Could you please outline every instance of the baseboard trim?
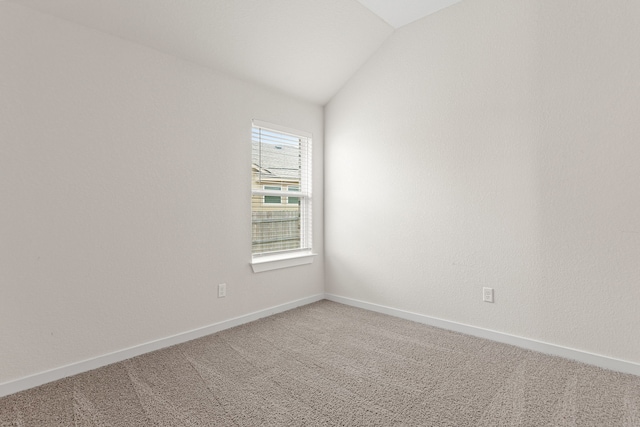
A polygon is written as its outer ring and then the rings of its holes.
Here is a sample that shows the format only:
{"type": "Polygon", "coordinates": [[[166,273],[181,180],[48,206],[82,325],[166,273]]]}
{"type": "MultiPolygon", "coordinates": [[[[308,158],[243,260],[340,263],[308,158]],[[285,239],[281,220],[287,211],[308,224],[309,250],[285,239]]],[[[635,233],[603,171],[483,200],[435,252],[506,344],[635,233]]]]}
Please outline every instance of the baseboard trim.
{"type": "Polygon", "coordinates": [[[6,396],[51,382],[98,368],[157,350],[179,344],[266,317],[325,299],[323,294],[318,294],[230,319],[207,326],[142,344],[89,359],[56,368],[0,384],[0,397],[6,396]]]}
{"type": "Polygon", "coordinates": [[[569,359],[615,371],[640,376],[640,364],[608,357],[579,350],[517,336],[433,317],[377,304],[331,294],[325,294],[325,299],[343,304],[368,310],[436,327],[515,346],[522,348],[569,359]]]}

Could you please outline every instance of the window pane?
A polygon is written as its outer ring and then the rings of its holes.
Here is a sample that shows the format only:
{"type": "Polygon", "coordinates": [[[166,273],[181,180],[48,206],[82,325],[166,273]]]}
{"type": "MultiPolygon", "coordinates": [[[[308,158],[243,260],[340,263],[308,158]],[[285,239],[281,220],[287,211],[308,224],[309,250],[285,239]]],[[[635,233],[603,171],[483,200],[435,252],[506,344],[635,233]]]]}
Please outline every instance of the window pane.
{"type": "Polygon", "coordinates": [[[301,161],[301,151],[302,141],[299,137],[259,128],[253,128],[252,137],[252,153],[253,189],[260,189],[262,185],[295,184],[299,184],[301,181],[302,166],[301,161]]]}
{"type": "Polygon", "coordinates": [[[264,203],[279,204],[281,203],[281,197],[277,196],[264,196],[264,203]]]}
{"type": "Polygon", "coordinates": [[[261,253],[294,249],[301,249],[301,239],[300,226],[301,222],[300,209],[299,205],[284,204],[279,206],[267,207],[263,205],[261,196],[253,196],[252,207],[252,253],[261,253]]]}

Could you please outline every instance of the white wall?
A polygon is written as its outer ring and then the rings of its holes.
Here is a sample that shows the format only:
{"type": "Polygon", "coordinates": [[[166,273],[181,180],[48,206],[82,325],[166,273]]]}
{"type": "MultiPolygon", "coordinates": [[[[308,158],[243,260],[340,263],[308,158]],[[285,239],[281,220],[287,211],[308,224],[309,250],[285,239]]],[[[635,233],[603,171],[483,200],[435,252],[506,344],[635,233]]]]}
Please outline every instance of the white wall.
{"type": "Polygon", "coordinates": [[[330,293],[633,362],[640,362],[640,180],[640,25],[640,2],[561,1],[527,1],[477,0],[462,2],[398,30],[325,108],[325,189],[326,290],[330,293]],[[495,304],[481,302],[481,287],[495,287],[495,304]]]}
{"type": "Polygon", "coordinates": [[[321,254],[312,265],[253,275],[250,266],[250,129],[252,117],[314,133],[314,242],[318,253],[323,254],[322,206],[323,108],[241,82],[143,47],[1,1],[0,14],[0,383],[104,354],[323,292],[323,259],[321,254]],[[227,298],[216,299],[216,284],[227,282],[227,298]]]}

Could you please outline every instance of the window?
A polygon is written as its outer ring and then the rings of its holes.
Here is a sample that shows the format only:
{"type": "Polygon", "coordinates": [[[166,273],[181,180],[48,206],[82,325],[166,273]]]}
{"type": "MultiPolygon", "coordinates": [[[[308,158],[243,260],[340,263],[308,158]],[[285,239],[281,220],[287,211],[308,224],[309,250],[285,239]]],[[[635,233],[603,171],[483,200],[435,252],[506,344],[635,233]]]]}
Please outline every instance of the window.
{"type": "MultiPolygon", "coordinates": [[[[283,199],[279,196],[273,196],[265,195],[264,198],[264,203],[269,204],[277,204],[281,203],[281,199],[283,199]]],[[[265,191],[266,190],[275,190],[277,191],[281,190],[281,186],[264,186],[265,191]]]]}
{"type": "MultiPolygon", "coordinates": [[[[287,199],[287,203],[290,204],[299,204],[300,198],[298,197],[293,197],[289,196],[287,199]]],[[[288,191],[300,192],[300,187],[298,186],[288,186],[288,191]]]]}
{"type": "Polygon", "coordinates": [[[259,263],[266,258],[273,259],[275,254],[283,258],[309,255],[311,248],[311,134],[253,120],[252,128],[252,264],[259,263]]]}

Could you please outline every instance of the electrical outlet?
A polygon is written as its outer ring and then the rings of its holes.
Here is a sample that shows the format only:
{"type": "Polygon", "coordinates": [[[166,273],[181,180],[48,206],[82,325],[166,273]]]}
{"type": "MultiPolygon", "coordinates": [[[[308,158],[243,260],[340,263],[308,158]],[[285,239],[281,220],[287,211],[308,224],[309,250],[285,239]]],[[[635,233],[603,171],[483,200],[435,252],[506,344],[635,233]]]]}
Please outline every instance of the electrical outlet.
{"type": "Polygon", "coordinates": [[[487,287],[483,287],[483,301],[486,302],[493,303],[494,301],[494,289],[492,288],[487,287]]]}
{"type": "Polygon", "coordinates": [[[221,298],[226,297],[226,283],[223,283],[218,285],[218,298],[221,298]]]}

